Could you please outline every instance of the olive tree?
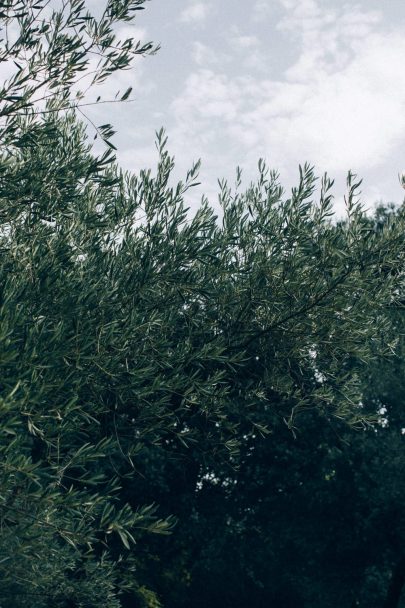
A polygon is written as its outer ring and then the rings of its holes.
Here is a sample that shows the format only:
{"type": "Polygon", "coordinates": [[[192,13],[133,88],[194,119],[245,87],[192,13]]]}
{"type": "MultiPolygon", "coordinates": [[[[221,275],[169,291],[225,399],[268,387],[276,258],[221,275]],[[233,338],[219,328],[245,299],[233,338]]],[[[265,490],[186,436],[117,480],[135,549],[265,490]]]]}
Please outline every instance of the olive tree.
{"type": "Polygon", "coordinates": [[[172,186],[173,161],[162,130],[158,135],[159,161],[156,171],[144,170],[136,175],[123,172],[114,161],[109,124],[98,128],[107,150],[97,157],[77,116],[82,97],[72,92],[94,52],[101,60],[94,76],[94,85],[116,70],[128,68],[134,55],[154,52],[154,45],[115,40],[114,27],[143,8],[143,0],[111,0],[98,21],[87,13],[83,2],[71,0],[49,15],[46,3],[5,2],[0,6],[4,34],[2,59],[16,69],[2,88],[0,143],[0,330],[1,334],[0,601],[18,606],[103,606],[113,608],[126,604],[155,607],[166,599],[156,594],[150,564],[159,560],[150,540],[152,533],[167,535],[173,528],[171,513],[181,518],[174,493],[176,472],[187,482],[186,502],[216,467],[238,467],[238,453],[258,434],[272,434],[274,416],[284,419],[293,432],[299,412],[309,407],[354,423],[364,417],[356,370],[394,348],[387,340],[385,307],[395,300],[395,270],[403,264],[403,218],[399,214],[376,235],[356,199],[357,180],[349,174],[346,224],[332,226],[332,181],[323,177],[319,201],[314,200],[316,181],[312,167],[301,167],[298,187],[286,197],[275,174],[260,161],[258,180],[243,192],[238,171],[235,191],[222,181],[220,190],[221,220],[205,197],[191,218],[187,206],[188,191],[196,183],[198,164],[191,168],[184,181],[172,186]]]}

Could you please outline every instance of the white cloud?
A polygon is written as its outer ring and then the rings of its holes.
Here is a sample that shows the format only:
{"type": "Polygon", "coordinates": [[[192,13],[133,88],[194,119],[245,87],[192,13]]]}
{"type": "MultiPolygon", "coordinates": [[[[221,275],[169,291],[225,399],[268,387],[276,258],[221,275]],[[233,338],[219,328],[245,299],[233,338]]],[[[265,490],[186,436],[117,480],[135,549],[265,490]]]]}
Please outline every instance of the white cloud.
{"type": "Polygon", "coordinates": [[[257,0],[253,6],[252,18],[254,22],[259,22],[271,15],[271,5],[270,7],[271,0],[257,0]]]}
{"type": "Polygon", "coordinates": [[[216,66],[222,66],[222,68],[231,61],[230,55],[222,51],[218,51],[211,46],[209,46],[199,41],[194,41],[192,49],[192,57],[194,61],[198,66],[206,68],[216,66]]]}
{"type": "MultiPolygon", "coordinates": [[[[151,168],[153,172],[157,166],[158,158],[158,154],[156,149],[154,146],[146,145],[140,145],[137,140],[136,145],[133,145],[125,150],[119,150],[117,156],[121,166],[125,169],[133,173],[137,173],[141,170],[151,168]]],[[[148,140],[150,137],[150,133],[148,133],[148,140]]]]}
{"type": "Polygon", "coordinates": [[[267,68],[267,62],[265,54],[262,47],[261,40],[255,35],[242,33],[237,27],[233,27],[230,34],[225,41],[227,45],[232,52],[232,56],[237,63],[239,70],[245,71],[243,70],[265,71],[267,68]]]}
{"type": "Polygon", "coordinates": [[[189,76],[186,83],[186,89],[183,95],[175,100],[173,104],[173,109],[180,122],[192,121],[194,116],[199,121],[206,119],[220,118],[225,121],[236,118],[238,102],[237,95],[239,91],[239,87],[237,82],[233,82],[226,76],[221,74],[217,74],[211,70],[206,69],[202,69],[189,76]]]}
{"type": "Polygon", "coordinates": [[[250,50],[259,47],[259,40],[257,36],[247,35],[242,35],[238,33],[236,35],[232,36],[228,40],[228,44],[235,50],[250,50]]]}
{"type": "Polygon", "coordinates": [[[180,17],[180,21],[187,23],[200,23],[204,21],[207,17],[210,11],[210,4],[202,2],[195,2],[181,12],[180,17]]]}
{"type": "Polygon", "coordinates": [[[326,8],[322,9],[315,0],[279,0],[286,10],[286,14],[277,25],[278,29],[299,42],[301,48],[299,57],[296,63],[290,67],[286,74],[287,79],[304,81],[317,75],[321,72],[332,73],[344,69],[357,52],[361,51],[365,40],[374,33],[375,28],[382,16],[376,11],[361,12],[356,6],[349,9],[346,5],[340,10],[326,8]]]}
{"type": "MultiPolygon", "coordinates": [[[[403,143],[405,136],[405,73],[402,67],[405,54],[405,40],[400,32],[385,32],[379,25],[379,14],[373,11],[363,12],[348,5],[334,12],[312,0],[280,0],[288,12],[279,27],[290,38],[293,31],[299,44],[298,58],[288,67],[283,78],[276,80],[265,77],[250,78],[221,73],[213,64],[210,69],[199,69],[188,77],[184,90],[172,106],[176,124],[172,140],[178,149],[192,145],[196,155],[219,167],[233,167],[238,163],[252,169],[259,156],[267,157],[270,164],[281,171],[306,161],[314,163],[319,173],[326,170],[333,175],[342,176],[350,168],[361,175],[382,166],[403,143]]],[[[253,36],[241,36],[242,45],[251,50],[257,44],[253,36]]]]}
{"type": "Polygon", "coordinates": [[[146,42],[147,38],[147,29],[138,27],[133,24],[129,24],[127,25],[122,25],[115,31],[117,39],[123,41],[130,38],[134,39],[136,41],[141,41],[142,43],[146,42]]]}
{"type": "Polygon", "coordinates": [[[192,58],[197,65],[202,68],[215,68],[223,70],[233,64],[237,66],[238,71],[254,70],[263,72],[268,70],[268,60],[263,50],[261,42],[257,36],[241,34],[237,27],[231,29],[231,34],[225,39],[221,50],[198,41],[193,42],[192,51],[192,58]]]}

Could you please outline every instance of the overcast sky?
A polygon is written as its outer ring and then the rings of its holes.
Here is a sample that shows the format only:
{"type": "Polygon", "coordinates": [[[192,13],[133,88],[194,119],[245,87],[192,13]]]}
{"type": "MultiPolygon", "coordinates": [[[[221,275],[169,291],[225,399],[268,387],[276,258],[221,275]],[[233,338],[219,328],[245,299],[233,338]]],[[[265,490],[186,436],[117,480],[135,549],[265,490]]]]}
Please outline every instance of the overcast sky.
{"type": "MultiPolygon", "coordinates": [[[[135,171],[155,164],[154,132],[164,126],[169,137],[169,149],[176,156],[177,176],[181,177],[190,166],[193,159],[202,158],[201,182],[198,196],[205,192],[215,204],[218,177],[233,179],[236,165],[242,166],[247,181],[255,177],[258,157],[265,157],[270,167],[280,172],[282,184],[288,189],[297,181],[298,165],[307,161],[315,165],[318,176],[326,172],[336,180],[336,207],[341,209],[345,177],[349,168],[363,179],[363,200],[370,207],[378,200],[401,202],[403,193],[397,174],[405,168],[405,2],[401,0],[365,0],[343,3],[338,0],[151,0],[134,25],[126,27],[122,33],[161,43],[161,49],[156,56],[138,60],[134,71],[119,75],[118,82],[110,82],[103,98],[117,89],[133,85],[135,102],[125,105],[105,105],[88,112],[98,122],[109,120],[117,127],[118,158],[124,167],[135,171]]],[[[100,4],[99,0],[91,0],[88,6],[100,4]]]]}

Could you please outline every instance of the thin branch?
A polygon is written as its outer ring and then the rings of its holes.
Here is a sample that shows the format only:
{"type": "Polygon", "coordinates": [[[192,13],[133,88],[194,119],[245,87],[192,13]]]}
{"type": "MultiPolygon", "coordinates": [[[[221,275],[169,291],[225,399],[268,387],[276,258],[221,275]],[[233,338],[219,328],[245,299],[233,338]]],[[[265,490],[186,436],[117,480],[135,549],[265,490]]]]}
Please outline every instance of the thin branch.
{"type": "MultiPolygon", "coordinates": [[[[33,112],[29,113],[30,116],[35,115],[39,115],[46,114],[75,109],[79,109],[83,107],[99,105],[100,104],[123,103],[132,103],[136,101],[136,99],[129,99],[125,100],[116,99],[112,100],[105,100],[80,104],[72,104],[68,106],[60,108],[56,108],[45,110],[40,110],[33,112]]],[[[20,112],[16,112],[12,113],[7,113],[6,116],[19,116],[24,115],[20,112]]],[[[83,113],[82,113],[85,118],[91,122],[91,120],[83,113]]],[[[39,101],[46,98],[41,98],[39,101]]],[[[5,124],[0,126],[6,126],[5,124]]]]}
{"type": "Polygon", "coordinates": [[[235,349],[243,349],[250,345],[255,340],[260,338],[281,326],[291,320],[307,313],[318,305],[332,292],[341,284],[343,283],[352,271],[354,267],[351,267],[343,273],[334,281],[330,287],[306,305],[297,310],[290,313],[278,321],[265,328],[251,336],[246,340],[230,348],[235,349]]]}

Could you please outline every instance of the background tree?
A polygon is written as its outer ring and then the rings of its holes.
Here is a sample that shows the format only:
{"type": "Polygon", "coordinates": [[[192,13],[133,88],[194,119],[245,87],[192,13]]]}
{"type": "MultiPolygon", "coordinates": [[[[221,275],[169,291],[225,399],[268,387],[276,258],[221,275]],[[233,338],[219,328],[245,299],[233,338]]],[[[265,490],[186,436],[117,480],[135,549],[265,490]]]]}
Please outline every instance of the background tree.
{"type": "MultiPolygon", "coordinates": [[[[154,585],[166,599],[166,606],[256,606],[311,607],[398,606],[404,581],[402,552],[404,528],[403,515],[404,488],[403,481],[403,430],[404,383],[403,308],[399,295],[402,291],[403,271],[399,268],[396,278],[397,299],[383,312],[391,322],[390,333],[385,334],[386,339],[396,343],[396,356],[378,358],[357,370],[362,388],[362,412],[376,423],[353,429],[337,417],[310,407],[299,412],[292,433],[279,413],[282,407],[273,393],[272,407],[263,415],[271,432],[266,436],[257,432],[245,433],[234,469],[227,466],[217,466],[200,478],[196,491],[183,490],[174,500],[170,488],[160,502],[168,501],[173,511],[182,513],[178,527],[161,557],[163,575],[154,578],[154,585]],[[186,514],[183,505],[189,506],[186,514]]],[[[390,208],[379,208],[374,219],[367,222],[378,232],[393,214],[390,208]]],[[[316,373],[306,376],[307,392],[313,392],[314,385],[325,382],[318,368],[316,373]]],[[[181,465],[175,478],[181,479],[181,465]]],[[[355,363],[352,357],[346,365],[355,363]]]]}

